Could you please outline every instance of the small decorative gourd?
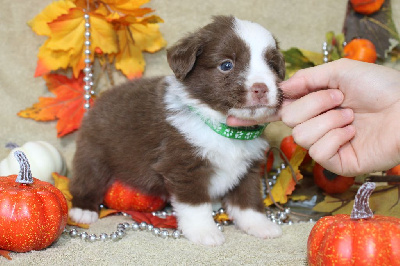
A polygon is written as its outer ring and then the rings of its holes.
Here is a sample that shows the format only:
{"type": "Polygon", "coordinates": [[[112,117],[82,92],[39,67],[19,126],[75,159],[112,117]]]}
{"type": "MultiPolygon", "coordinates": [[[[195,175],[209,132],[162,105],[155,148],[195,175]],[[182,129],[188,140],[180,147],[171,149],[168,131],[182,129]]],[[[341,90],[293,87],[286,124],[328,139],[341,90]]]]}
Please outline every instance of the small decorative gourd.
{"type": "Polygon", "coordinates": [[[120,211],[132,211],[151,212],[160,210],[166,206],[166,200],[161,198],[161,197],[143,194],[134,188],[128,186],[117,180],[111,185],[111,186],[106,193],[104,198],[104,202],[107,207],[120,211]]]}
{"type": "Polygon", "coordinates": [[[40,250],[47,247],[55,241],[62,233],[66,225],[68,216],[68,208],[66,200],[61,191],[51,184],[32,177],[28,160],[23,152],[16,150],[15,155],[20,165],[20,171],[18,175],[0,176],[0,249],[18,252],[26,252],[32,250],[40,250]]]}
{"type": "Polygon", "coordinates": [[[0,176],[6,176],[18,173],[19,169],[19,165],[15,160],[13,156],[14,152],[18,150],[24,152],[28,159],[30,163],[32,174],[37,178],[44,181],[54,184],[54,182],[51,174],[54,172],[64,175],[66,171],[66,165],[62,156],[58,150],[53,146],[49,143],[45,141],[32,141],[26,143],[20,147],[14,144],[12,147],[13,148],[8,156],[0,162],[0,176]]]}
{"type": "Polygon", "coordinates": [[[323,266],[338,265],[400,265],[400,219],[393,217],[377,215],[373,215],[368,202],[370,196],[375,188],[375,183],[367,182],[361,186],[356,196],[353,209],[351,215],[340,214],[321,218],[314,226],[308,238],[308,262],[310,266],[319,265],[323,266]]]}

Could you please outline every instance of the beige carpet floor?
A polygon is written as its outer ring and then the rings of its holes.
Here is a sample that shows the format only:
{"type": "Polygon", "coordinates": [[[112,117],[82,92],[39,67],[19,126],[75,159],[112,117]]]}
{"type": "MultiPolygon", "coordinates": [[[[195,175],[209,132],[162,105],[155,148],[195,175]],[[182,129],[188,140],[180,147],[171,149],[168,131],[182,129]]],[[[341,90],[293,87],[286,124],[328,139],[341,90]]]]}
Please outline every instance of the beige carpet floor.
{"type": "MultiPolygon", "coordinates": [[[[0,265],[231,265],[302,265],[306,263],[306,241],[313,224],[303,223],[290,226],[283,226],[283,237],[272,240],[260,240],[242,233],[230,226],[225,228],[226,243],[219,247],[206,247],[195,245],[183,238],[178,240],[157,238],[146,232],[129,232],[125,238],[118,242],[104,242],[89,243],[63,236],[54,245],[44,250],[21,254],[11,253],[12,262],[0,257],[0,265]]],[[[160,30],[170,46],[188,32],[196,29],[209,22],[212,15],[225,14],[232,14],[240,18],[258,22],[273,32],[280,42],[282,48],[298,47],[316,52],[320,51],[327,31],[341,32],[344,19],[347,0],[306,0],[302,1],[294,0],[195,0],[152,0],[148,5],[156,10],[156,14],[162,17],[165,21],[160,30]]],[[[0,160],[10,152],[3,146],[10,141],[23,145],[26,141],[45,140],[51,143],[61,151],[70,167],[75,147],[74,142],[76,135],[72,134],[60,139],[56,137],[55,122],[41,123],[18,117],[17,112],[30,106],[37,101],[39,96],[50,96],[42,79],[33,77],[36,65],[38,48],[42,45],[46,38],[33,33],[26,23],[51,2],[50,0],[10,1],[1,0],[0,13],[0,160]]],[[[145,76],[165,75],[171,73],[166,61],[165,49],[155,54],[146,54],[147,66],[145,76]]],[[[91,227],[91,232],[112,232],[120,221],[130,220],[126,217],[116,216],[102,219],[91,227]]],[[[273,123],[268,128],[267,132],[272,144],[276,144],[291,131],[280,123],[273,123]]],[[[393,14],[398,30],[400,28],[400,0],[392,0],[393,14]]],[[[117,77],[117,82],[124,80],[117,77]]]]}

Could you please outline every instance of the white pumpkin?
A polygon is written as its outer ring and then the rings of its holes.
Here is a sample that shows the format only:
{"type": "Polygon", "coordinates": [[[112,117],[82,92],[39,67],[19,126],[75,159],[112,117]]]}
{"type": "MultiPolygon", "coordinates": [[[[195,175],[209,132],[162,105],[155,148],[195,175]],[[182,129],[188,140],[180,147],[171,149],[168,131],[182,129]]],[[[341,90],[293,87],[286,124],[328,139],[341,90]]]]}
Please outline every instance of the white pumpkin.
{"type": "Polygon", "coordinates": [[[20,169],[19,165],[17,161],[14,157],[14,152],[18,150],[23,151],[26,155],[28,159],[30,164],[33,177],[37,178],[44,181],[54,184],[54,181],[51,174],[54,172],[64,175],[66,171],[66,167],[65,162],[61,154],[54,146],[47,142],[43,141],[34,141],[30,142],[26,142],[23,146],[12,149],[9,155],[4,159],[0,163],[0,176],[6,176],[14,174],[18,174],[20,169]]]}

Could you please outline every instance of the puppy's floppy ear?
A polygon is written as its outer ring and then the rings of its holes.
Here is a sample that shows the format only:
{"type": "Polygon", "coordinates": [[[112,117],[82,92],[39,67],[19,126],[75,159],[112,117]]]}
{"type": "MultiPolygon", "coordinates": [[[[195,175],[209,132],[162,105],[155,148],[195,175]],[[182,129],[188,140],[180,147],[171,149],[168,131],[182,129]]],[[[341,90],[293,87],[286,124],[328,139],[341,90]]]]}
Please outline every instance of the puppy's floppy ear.
{"type": "Polygon", "coordinates": [[[280,52],[280,49],[278,40],[274,37],[274,39],[276,43],[276,50],[273,54],[273,61],[274,67],[277,72],[278,76],[281,80],[284,80],[285,78],[285,74],[286,70],[285,63],[284,55],[280,52]]]}
{"type": "Polygon", "coordinates": [[[167,59],[170,66],[175,75],[178,79],[182,81],[192,69],[195,63],[196,59],[202,52],[202,46],[204,42],[201,37],[201,33],[197,32],[186,37],[182,39],[176,44],[172,47],[167,50],[167,59]]]}
{"type": "Polygon", "coordinates": [[[278,60],[277,58],[278,66],[278,77],[283,81],[285,78],[285,74],[286,70],[285,67],[285,62],[283,54],[282,54],[279,50],[277,54],[278,60]]]}

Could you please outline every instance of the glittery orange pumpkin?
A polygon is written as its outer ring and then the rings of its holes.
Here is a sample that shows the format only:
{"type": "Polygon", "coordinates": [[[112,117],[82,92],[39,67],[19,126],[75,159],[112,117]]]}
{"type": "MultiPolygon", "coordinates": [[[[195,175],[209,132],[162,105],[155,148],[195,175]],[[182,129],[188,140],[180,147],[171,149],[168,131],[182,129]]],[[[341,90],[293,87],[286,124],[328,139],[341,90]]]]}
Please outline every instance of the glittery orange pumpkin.
{"type": "Polygon", "coordinates": [[[368,200],[370,195],[375,187],[375,183],[365,183],[359,190],[357,194],[351,215],[340,214],[321,218],[314,226],[309,236],[307,248],[308,262],[310,266],[320,265],[323,266],[334,265],[338,266],[351,265],[400,265],[400,219],[393,217],[377,215],[374,216],[368,205],[368,200]]]}
{"type": "Polygon", "coordinates": [[[104,204],[113,209],[120,211],[136,211],[149,212],[161,210],[165,206],[166,202],[165,200],[157,196],[148,195],[144,194],[133,188],[128,186],[117,180],[111,186],[107,191],[104,200],[104,204]]]}
{"type": "Polygon", "coordinates": [[[40,250],[47,247],[55,241],[62,233],[66,225],[68,216],[68,208],[66,200],[61,191],[49,183],[32,177],[20,176],[30,173],[29,165],[25,156],[24,165],[29,167],[21,167],[20,175],[12,175],[5,177],[0,177],[0,249],[18,252],[26,252],[32,250],[40,250]],[[26,181],[25,183],[20,183],[16,181],[17,177],[26,181]]]}

